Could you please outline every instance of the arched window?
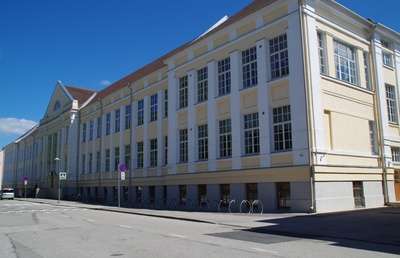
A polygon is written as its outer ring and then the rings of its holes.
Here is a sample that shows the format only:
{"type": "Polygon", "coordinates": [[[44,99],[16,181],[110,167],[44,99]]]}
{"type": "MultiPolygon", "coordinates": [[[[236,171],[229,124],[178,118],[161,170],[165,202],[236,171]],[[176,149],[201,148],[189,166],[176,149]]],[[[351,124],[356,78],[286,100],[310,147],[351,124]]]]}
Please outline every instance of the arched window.
{"type": "Polygon", "coordinates": [[[60,103],[61,102],[57,101],[54,106],[54,110],[52,111],[54,111],[60,108],[60,103]]]}

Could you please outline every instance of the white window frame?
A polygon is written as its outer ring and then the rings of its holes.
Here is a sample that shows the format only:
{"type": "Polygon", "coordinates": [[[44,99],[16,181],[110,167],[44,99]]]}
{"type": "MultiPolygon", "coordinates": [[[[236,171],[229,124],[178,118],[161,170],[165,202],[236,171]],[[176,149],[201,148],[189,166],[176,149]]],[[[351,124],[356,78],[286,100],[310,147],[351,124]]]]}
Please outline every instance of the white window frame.
{"type": "Polygon", "coordinates": [[[357,73],[356,52],[354,47],[348,45],[337,40],[334,40],[334,56],[335,70],[336,78],[340,80],[345,81],[352,84],[357,85],[357,73]]]}
{"type": "Polygon", "coordinates": [[[396,163],[400,163],[400,147],[391,147],[391,152],[392,162],[396,163]]]}
{"type": "Polygon", "coordinates": [[[207,67],[205,67],[197,71],[197,100],[198,102],[202,102],[207,101],[208,97],[208,71],[207,67]]]}
{"type": "Polygon", "coordinates": [[[150,100],[150,122],[156,121],[158,117],[158,95],[157,93],[153,95],[151,95],[150,100]]]}
{"type": "Polygon", "coordinates": [[[270,66],[271,74],[271,79],[274,79],[279,78],[285,76],[289,74],[289,63],[288,50],[287,35],[286,33],[281,35],[270,40],[269,41],[270,66]]]}
{"type": "Polygon", "coordinates": [[[208,124],[198,125],[198,160],[208,160],[208,124]]]}
{"type": "Polygon", "coordinates": [[[138,105],[137,118],[137,126],[143,125],[144,121],[144,99],[142,99],[138,101],[138,105]]]}
{"type": "Polygon", "coordinates": [[[228,94],[231,92],[231,72],[230,61],[230,57],[227,58],[222,60],[218,62],[218,96],[220,96],[228,94]]]}
{"type": "Polygon", "coordinates": [[[290,105],[286,105],[288,106],[284,106],[273,108],[272,112],[273,126],[273,135],[274,151],[286,151],[292,149],[292,137],[291,118],[291,114],[290,105]]]}
{"type": "Polygon", "coordinates": [[[247,88],[258,84],[257,67],[257,51],[255,46],[254,46],[242,52],[242,74],[243,88],[247,88]]]}
{"type": "Polygon", "coordinates": [[[243,136],[244,142],[244,151],[245,155],[249,155],[256,154],[260,153],[260,144],[259,123],[259,117],[258,112],[257,112],[249,114],[245,115],[244,115],[243,119],[244,137],[243,136]]]}
{"type": "Polygon", "coordinates": [[[188,162],[188,129],[183,129],[179,130],[179,161],[182,163],[188,162]]]}
{"type": "Polygon", "coordinates": [[[219,156],[220,158],[224,158],[231,157],[232,155],[232,133],[231,118],[219,121],[219,156]]]}
{"type": "Polygon", "coordinates": [[[318,41],[318,45],[319,63],[320,73],[322,74],[326,74],[327,72],[326,62],[325,41],[325,36],[323,33],[323,32],[318,31],[317,33],[318,41]]]}
{"type": "Polygon", "coordinates": [[[157,152],[158,146],[157,148],[158,141],[157,143],[157,138],[155,139],[151,139],[150,142],[150,167],[155,167],[157,166],[157,162],[158,158],[157,159],[158,154],[157,152]]]}
{"type": "Polygon", "coordinates": [[[388,119],[389,123],[393,123],[397,124],[398,122],[397,104],[396,93],[396,89],[394,86],[387,84],[385,84],[386,92],[386,99],[387,105],[388,119]]]}
{"type": "Polygon", "coordinates": [[[179,108],[184,108],[188,106],[188,76],[186,75],[180,78],[179,79],[179,108]]]}

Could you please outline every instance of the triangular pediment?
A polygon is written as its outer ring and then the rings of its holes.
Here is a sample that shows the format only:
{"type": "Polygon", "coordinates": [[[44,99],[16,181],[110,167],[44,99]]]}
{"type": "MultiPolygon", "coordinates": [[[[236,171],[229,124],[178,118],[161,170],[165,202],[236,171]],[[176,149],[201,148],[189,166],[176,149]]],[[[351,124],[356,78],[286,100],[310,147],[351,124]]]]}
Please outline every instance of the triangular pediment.
{"type": "Polygon", "coordinates": [[[42,120],[46,121],[50,121],[60,116],[61,114],[70,110],[72,106],[74,100],[73,98],[61,81],[58,81],[54,89],[44,116],[42,120]]]}

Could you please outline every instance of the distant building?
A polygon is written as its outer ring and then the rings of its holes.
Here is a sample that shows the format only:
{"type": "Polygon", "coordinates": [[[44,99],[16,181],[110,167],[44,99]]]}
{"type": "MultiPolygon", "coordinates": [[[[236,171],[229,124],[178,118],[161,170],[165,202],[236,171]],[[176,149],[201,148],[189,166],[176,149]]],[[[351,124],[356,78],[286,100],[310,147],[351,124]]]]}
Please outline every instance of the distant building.
{"type": "Polygon", "coordinates": [[[36,128],[4,148],[5,158],[3,186],[23,189],[23,176],[28,176],[30,189],[39,188],[38,195],[55,198],[58,187],[57,175],[60,171],[67,172],[67,178],[61,185],[63,196],[70,194],[113,198],[118,195],[119,164],[126,164],[126,180],[121,181],[120,194],[122,198],[136,204],[170,207],[197,208],[231,204],[234,209],[253,207],[254,211],[271,211],[286,209],[295,212],[321,212],[347,210],[363,207],[378,207],[400,199],[399,171],[400,167],[399,98],[400,64],[400,34],[391,29],[362,17],[333,1],[323,0],[256,0],[230,18],[221,20],[215,27],[198,38],[179,47],[99,92],[66,86],[58,81],[45,115],[36,128]]]}

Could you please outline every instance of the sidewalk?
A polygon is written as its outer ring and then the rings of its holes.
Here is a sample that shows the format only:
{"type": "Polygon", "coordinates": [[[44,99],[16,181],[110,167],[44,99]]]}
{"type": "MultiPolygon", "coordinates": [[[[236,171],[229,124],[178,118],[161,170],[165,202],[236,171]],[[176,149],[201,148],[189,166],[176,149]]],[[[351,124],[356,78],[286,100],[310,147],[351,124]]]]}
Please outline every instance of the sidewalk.
{"type": "Polygon", "coordinates": [[[347,239],[396,246],[400,246],[400,206],[396,205],[392,206],[372,209],[362,209],[351,211],[318,214],[292,213],[276,213],[254,214],[200,212],[161,210],[140,209],[130,208],[121,208],[109,206],[93,205],[76,202],[64,201],[57,202],[57,200],[45,199],[16,199],[20,201],[43,203],[62,206],[70,206],[91,209],[128,213],[138,215],[142,215],[199,222],[233,226],[245,230],[250,230],[255,232],[289,236],[304,238],[315,238],[332,237],[347,240],[347,239]]]}

